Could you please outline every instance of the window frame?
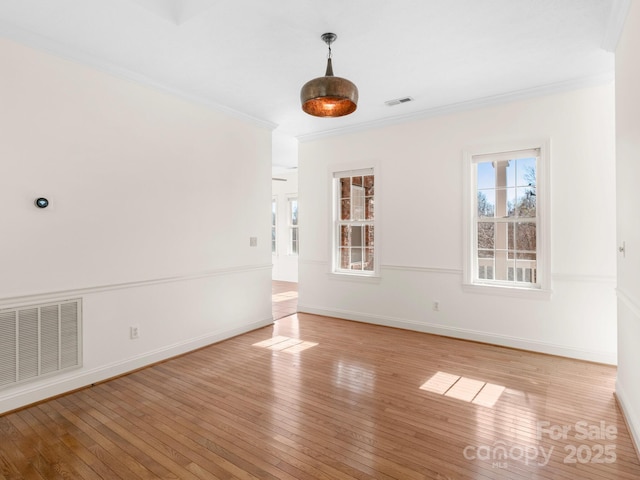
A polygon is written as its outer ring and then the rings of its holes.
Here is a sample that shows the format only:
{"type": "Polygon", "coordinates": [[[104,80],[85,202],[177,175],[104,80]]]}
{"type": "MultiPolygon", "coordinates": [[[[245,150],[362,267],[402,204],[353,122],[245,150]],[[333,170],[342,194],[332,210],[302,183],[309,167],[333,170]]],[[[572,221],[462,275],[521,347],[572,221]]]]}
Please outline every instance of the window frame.
{"type": "Polygon", "coordinates": [[[289,196],[287,199],[287,214],[288,236],[288,255],[293,256],[299,256],[300,243],[299,230],[299,201],[297,196],[289,196]],[[292,206],[293,202],[296,202],[296,208],[297,216],[295,226],[293,223],[293,210],[292,206]],[[294,250],[294,230],[296,235],[296,244],[294,250]]]}
{"type": "Polygon", "coordinates": [[[271,219],[271,239],[272,255],[277,256],[278,254],[278,199],[277,194],[272,197],[271,208],[272,206],[271,219]]]}
{"type": "Polygon", "coordinates": [[[551,280],[550,203],[550,140],[535,140],[507,144],[470,148],[463,150],[463,161],[464,186],[463,193],[463,290],[467,292],[496,294],[529,298],[551,298],[551,280]],[[506,158],[508,154],[535,149],[539,150],[536,167],[536,256],[537,284],[528,285],[526,283],[491,281],[478,279],[477,242],[477,163],[483,163],[475,159],[480,156],[497,159],[506,158]]]}
{"type": "Polygon", "coordinates": [[[331,273],[344,278],[367,279],[380,277],[379,245],[379,202],[380,194],[379,169],[375,166],[344,169],[334,169],[330,170],[332,223],[331,232],[331,273]],[[369,176],[374,176],[374,215],[373,219],[341,221],[340,208],[341,193],[340,178],[348,177],[369,176]],[[340,263],[341,257],[340,230],[343,225],[349,225],[359,227],[368,225],[373,227],[373,258],[374,268],[370,270],[354,270],[341,268],[340,263]]]}

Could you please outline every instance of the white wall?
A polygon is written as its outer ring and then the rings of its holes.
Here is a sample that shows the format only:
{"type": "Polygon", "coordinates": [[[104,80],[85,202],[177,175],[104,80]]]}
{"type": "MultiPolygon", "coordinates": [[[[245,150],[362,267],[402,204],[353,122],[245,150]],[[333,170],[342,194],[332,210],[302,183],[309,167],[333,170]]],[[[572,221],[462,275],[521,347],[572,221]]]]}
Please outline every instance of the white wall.
{"type": "Polygon", "coordinates": [[[616,390],[636,444],[640,449],[640,330],[640,217],[638,213],[638,182],[640,178],[640,165],[638,161],[640,148],[640,93],[638,89],[640,82],[640,65],[637,60],[640,49],[640,3],[630,1],[631,5],[623,32],[616,51],[616,112],[617,184],[617,227],[618,245],[626,245],[626,255],[618,254],[618,376],[616,390]]]}
{"type": "Polygon", "coordinates": [[[289,245],[289,230],[288,219],[289,213],[288,202],[289,198],[298,198],[298,175],[296,171],[295,173],[278,173],[274,174],[275,178],[283,179],[286,181],[272,181],[272,195],[276,199],[277,207],[277,235],[276,239],[277,247],[277,253],[272,255],[273,269],[273,279],[283,281],[298,282],[298,255],[291,255],[289,245]]]}
{"type": "Polygon", "coordinates": [[[0,308],[66,298],[83,298],[84,367],[59,377],[0,391],[0,413],[55,394],[61,393],[271,322],[269,214],[271,155],[271,133],[268,128],[196,105],[146,87],[2,39],[0,46],[3,72],[0,79],[0,308]],[[37,196],[48,196],[52,205],[44,211],[32,205],[37,196]],[[140,325],[141,338],[129,340],[129,325],[140,325]],[[258,248],[249,248],[249,236],[258,236],[258,248]]]}
{"type": "Polygon", "coordinates": [[[298,310],[477,340],[602,362],[616,363],[615,229],[614,86],[609,84],[365,131],[301,143],[299,166],[300,207],[303,215],[298,310]],[[548,138],[551,142],[551,185],[552,299],[537,300],[462,292],[462,164],[462,151],[468,147],[507,143],[548,138]],[[380,167],[376,182],[376,210],[381,269],[380,280],[359,281],[330,274],[330,169],[366,165],[380,167]],[[432,311],[433,301],[440,301],[440,312],[432,311]]]}

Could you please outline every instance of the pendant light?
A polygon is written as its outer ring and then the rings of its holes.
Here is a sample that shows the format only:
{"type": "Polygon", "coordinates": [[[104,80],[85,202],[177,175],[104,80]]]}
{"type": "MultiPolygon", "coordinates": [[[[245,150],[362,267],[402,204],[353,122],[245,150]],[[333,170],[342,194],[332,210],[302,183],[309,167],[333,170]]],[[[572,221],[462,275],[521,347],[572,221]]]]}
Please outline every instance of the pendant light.
{"type": "Polygon", "coordinates": [[[302,87],[300,95],[303,111],[311,115],[321,117],[339,117],[353,113],[357,109],[358,93],[358,88],[350,81],[344,78],[333,76],[331,44],[337,39],[337,35],[333,33],[325,33],[320,37],[328,46],[329,51],[325,76],[316,78],[308,82],[302,87]]]}

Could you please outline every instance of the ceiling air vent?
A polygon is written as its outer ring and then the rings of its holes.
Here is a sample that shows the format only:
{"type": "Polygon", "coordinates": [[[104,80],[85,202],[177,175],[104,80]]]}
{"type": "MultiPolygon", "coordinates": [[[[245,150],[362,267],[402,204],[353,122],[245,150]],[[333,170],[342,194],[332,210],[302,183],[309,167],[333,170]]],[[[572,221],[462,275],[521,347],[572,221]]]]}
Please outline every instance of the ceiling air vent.
{"type": "Polygon", "coordinates": [[[393,106],[398,105],[404,103],[410,102],[414,100],[412,97],[408,96],[396,99],[386,101],[385,104],[388,106],[393,106]]]}

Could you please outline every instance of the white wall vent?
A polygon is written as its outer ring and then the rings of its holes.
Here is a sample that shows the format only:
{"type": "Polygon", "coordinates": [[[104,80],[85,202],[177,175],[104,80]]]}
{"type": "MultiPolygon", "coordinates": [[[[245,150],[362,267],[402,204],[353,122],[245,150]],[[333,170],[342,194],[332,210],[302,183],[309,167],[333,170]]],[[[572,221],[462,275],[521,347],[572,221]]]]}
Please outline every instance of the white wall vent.
{"type": "Polygon", "coordinates": [[[0,390],[20,383],[59,373],[80,367],[82,363],[81,334],[81,299],[77,299],[53,303],[0,310],[0,390]]]}

